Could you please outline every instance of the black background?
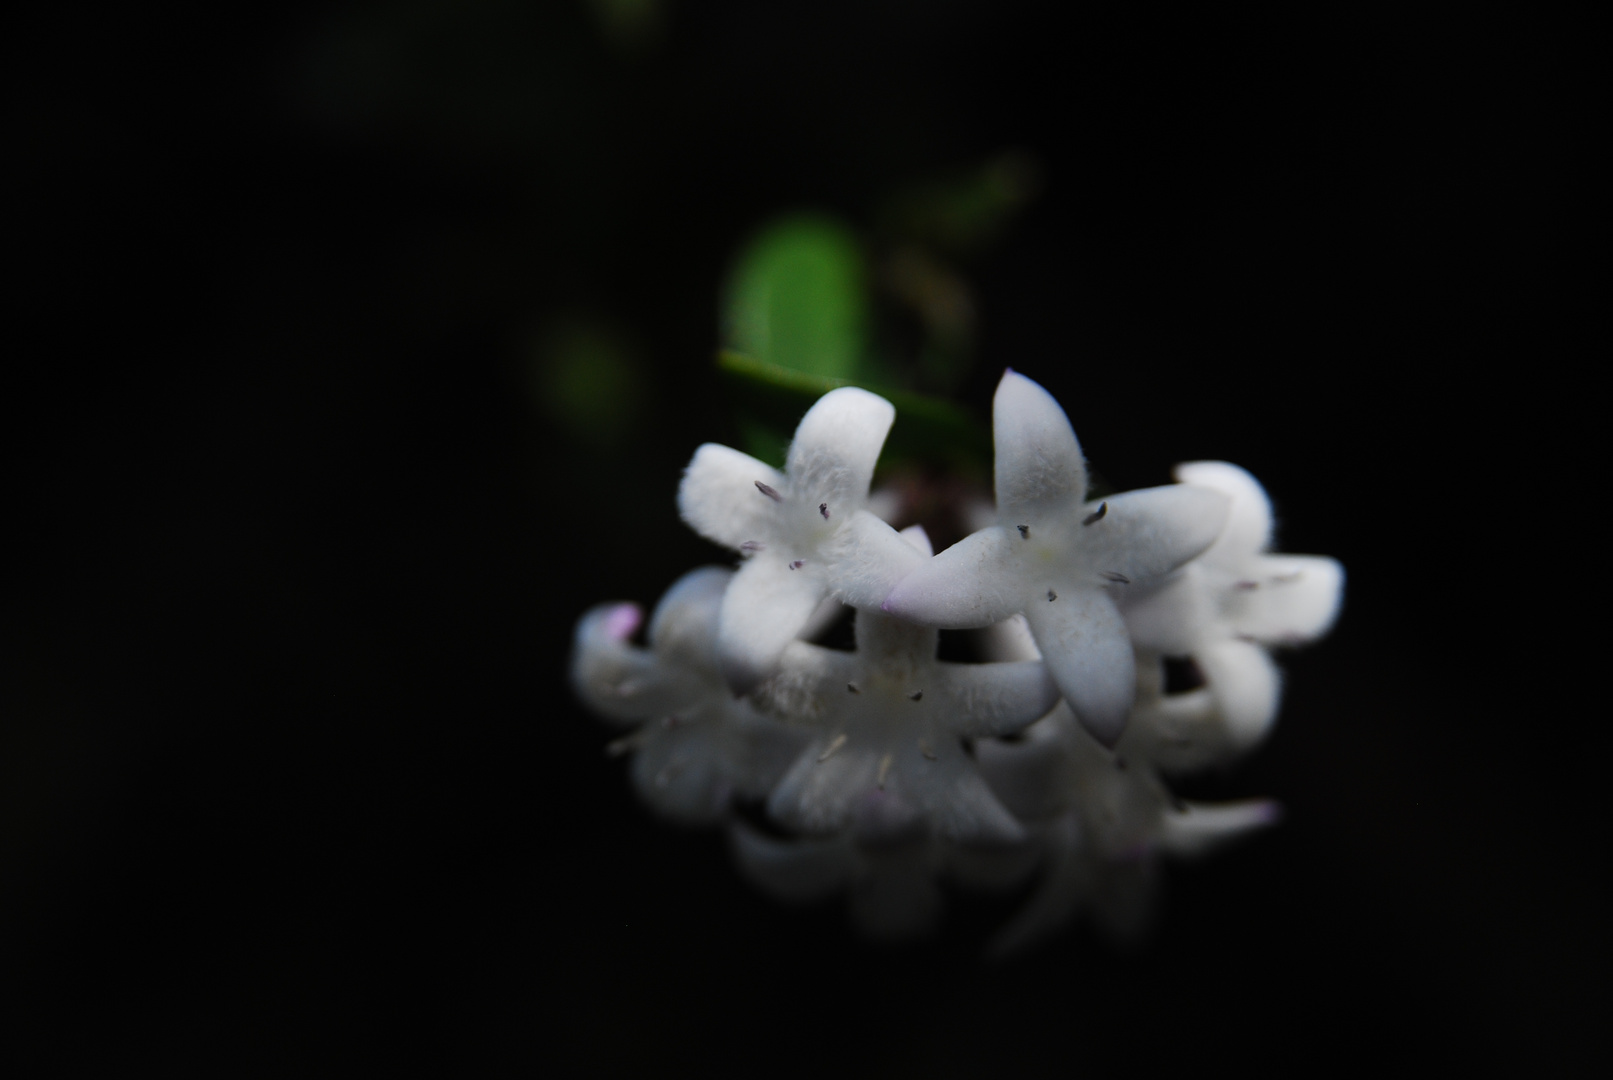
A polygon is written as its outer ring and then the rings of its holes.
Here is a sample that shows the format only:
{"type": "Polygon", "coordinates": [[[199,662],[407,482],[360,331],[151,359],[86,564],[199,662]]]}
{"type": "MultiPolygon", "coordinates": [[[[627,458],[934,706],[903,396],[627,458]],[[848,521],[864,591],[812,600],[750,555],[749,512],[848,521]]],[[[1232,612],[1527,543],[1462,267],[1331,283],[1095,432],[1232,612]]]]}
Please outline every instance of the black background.
{"type": "Polygon", "coordinates": [[[1583,240],[1584,149],[1572,118],[1588,81],[1571,30],[1473,7],[1458,20],[1277,8],[1169,13],[1014,3],[670,3],[657,40],[613,48],[584,3],[482,3],[59,14],[27,35],[11,71],[16,352],[7,368],[11,570],[0,704],[0,953],[13,1046],[60,1066],[144,1061],[238,1075],[366,1071],[412,1061],[495,1075],[562,1060],[613,1066],[979,1074],[1002,1069],[1535,1061],[1568,1051],[1595,998],[1583,990],[1606,933],[1594,929],[1592,716],[1567,703],[1572,661],[1535,659],[1559,632],[1543,606],[1571,588],[1530,547],[1570,422],[1557,374],[1583,240]],[[677,522],[672,493],[695,445],[737,437],[712,359],[720,275],[738,244],[772,215],[805,205],[866,225],[888,190],[1010,149],[1038,163],[1043,190],[969,275],[981,313],[980,363],[959,398],[984,418],[1002,365],[1038,378],[1065,404],[1091,462],[1119,489],[1164,482],[1180,459],[1236,460],[1275,494],[1286,550],[1335,554],[1350,572],[1343,618],[1328,642],[1285,659],[1290,690],[1273,740],[1203,794],[1276,796],[1290,812],[1281,828],[1224,857],[1167,872],[1159,929],[1146,947],[1116,951],[1082,926],[1020,963],[983,968],[975,952],[1006,907],[960,896],[939,940],[894,952],[860,943],[836,906],[793,912],[754,894],[729,867],[720,836],[666,828],[642,811],[563,679],[571,625],[592,602],[654,599],[685,568],[724,557],[677,522]],[[532,393],[533,340],[576,311],[618,327],[646,359],[649,407],[615,444],[581,444],[552,423],[532,393]]]}

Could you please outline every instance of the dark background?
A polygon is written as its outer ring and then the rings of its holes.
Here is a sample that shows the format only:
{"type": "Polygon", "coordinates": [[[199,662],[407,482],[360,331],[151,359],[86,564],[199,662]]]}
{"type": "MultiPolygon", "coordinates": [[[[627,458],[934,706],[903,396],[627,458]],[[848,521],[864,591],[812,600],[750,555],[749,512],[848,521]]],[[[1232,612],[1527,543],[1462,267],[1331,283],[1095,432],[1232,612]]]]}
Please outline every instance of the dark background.
{"type": "Polygon", "coordinates": [[[1586,247],[1584,143],[1571,118],[1588,82],[1569,29],[1475,7],[1457,20],[1274,8],[1170,14],[1004,2],[754,4],[669,1],[639,37],[585,3],[280,6],[274,13],[62,12],[28,32],[10,69],[16,348],[7,376],[12,556],[0,690],[0,954],[13,1047],[63,1066],[144,1061],[239,1075],[365,1071],[413,1060],[495,1075],[545,1063],[962,1074],[1013,1068],[1531,1061],[1571,1052],[1606,931],[1592,926],[1594,763],[1580,747],[1595,718],[1567,702],[1572,664],[1532,659],[1551,619],[1520,604],[1569,588],[1528,547],[1548,503],[1522,497],[1563,469],[1544,393],[1579,295],[1564,268],[1586,247]],[[1165,482],[1177,460],[1224,457],[1250,468],[1276,496],[1286,550],[1337,555],[1350,572],[1343,619],[1328,642],[1285,660],[1290,683],[1277,733],[1254,757],[1194,793],[1276,796],[1290,812],[1280,829],[1212,861],[1168,871],[1157,933],[1146,947],[1116,951],[1082,926],[1015,965],[982,968],[975,953],[1010,907],[961,896],[939,940],[894,952],[861,944],[837,908],[780,909],[737,879],[718,835],[675,831],[645,814],[563,679],[571,625],[592,602],[654,599],[685,568],[724,557],[677,522],[673,497],[680,470],[700,441],[734,441],[732,389],[713,372],[719,281],[738,244],[779,212],[817,207],[871,232],[888,192],[1007,152],[1035,164],[1037,196],[964,271],[981,316],[976,361],[957,398],[983,418],[1004,364],[1038,378],[1064,403],[1094,465],[1119,489],[1165,482]],[[546,334],[577,321],[608,328],[644,382],[612,439],[579,436],[543,394],[546,334]]]}

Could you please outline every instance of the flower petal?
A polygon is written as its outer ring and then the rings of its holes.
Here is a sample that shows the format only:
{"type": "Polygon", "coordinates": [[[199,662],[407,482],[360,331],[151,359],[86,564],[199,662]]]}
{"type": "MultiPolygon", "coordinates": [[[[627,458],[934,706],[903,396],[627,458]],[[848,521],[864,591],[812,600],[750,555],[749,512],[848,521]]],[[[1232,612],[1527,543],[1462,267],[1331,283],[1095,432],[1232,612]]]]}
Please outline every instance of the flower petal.
{"type": "Polygon", "coordinates": [[[1047,715],[1059,699],[1060,693],[1044,663],[1037,660],[999,663],[938,665],[937,672],[950,707],[946,726],[956,734],[971,737],[999,736],[1014,733],[1047,715]]]}
{"type": "Polygon", "coordinates": [[[1240,751],[1250,749],[1264,738],[1276,717],[1281,691],[1280,673],[1265,650],[1256,644],[1234,640],[1215,643],[1193,655],[1204,674],[1234,748],[1240,751]]]}
{"type": "Polygon", "coordinates": [[[1291,645],[1313,640],[1329,630],[1338,613],[1344,579],[1343,567],[1337,560],[1320,556],[1272,556],[1259,557],[1246,586],[1235,594],[1228,606],[1229,623],[1234,631],[1265,643],[1291,645]]]}
{"type": "MultiPolygon", "coordinates": [[[[1122,493],[1103,500],[1107,505],[1102,517],[1080,531],[1079,559],[1100,585],[1104,575],[1120,574],[1129,581],[1129,587],[1147,588],[1214,544],[1226,522],[1230,504],[1224,494],[1186,485],[1168,485],[1122,493]]],[[[1095,503],[1086,508],[1095,515],[1103,504],[1095,503]]]]}
{"type": "Polygon", "coordinates": [[[830,835],[844,830],[851,824],[861,796],[876,787],[880,753],[876,745],[843,742],[832,751],[830,737],[825,734],[815,739],[795,762],[768,799],[768,816],[790,831],[811,835],[830,835]]]}
{"type": "Polygon", "coordinates": [[[973,534],[925,562],[901,579],[884,599],[881,606],[886,612],[924,625],[953,628],[984,627],[1025,608],[1025,588],[1015,552],[1004,529],[995,526],[973,534]]]}
{"type": "Polygon", "coordinates": [[[777,470],[741,452],[719,444],[707,443],[698,448],[685,471],[678,491],[678,507],[683,520],[704,537],[735,550],[748,541],[768,541],[779,532],[778,504],[756,486],[760,483],[779,493],[786,485],[785,478],[777,470]]]}
{"type": "Polygon", "coordinates": [[[1070,588],[1054,602],[1031,605],[1025,613],[1050,673],[1083,726],[1102,744],[1112,748],[1123,732],[1135,692],[1134,654],[1123,622],[1113,602],[1101,590],[1070,588]]]}
{"type": "Polygon", "coordinates": [[[671,712],[687,705],[699,696],[699,679],[673,665],[662,664],[652,652],[632,645],[628,638],[642,619],[642,611],[634,604],[600,604],[584,614],[575,630],[570,672],[573,688],[587,706],[607,719],[623,722],[641,721],[662,712],[671,712]]]}
{"type": "Polygon", "coordinates": [[[724,678],[737,693],[746,693],[770,672],[782,652],[808,620],[827,591],[821,575],[806,567],[793,571],[781,558],[765,554],[740,566],[722,601],[718,639],[719,660],[724,678]]]}
{"type": "Polygon", "coordinates": [[[853,387],[841,387],[821,397],[801,419],[788,452],[786,465],[791,491],[797,499],[826,503],[833,513],[843,506],[847,514],[864,507],[878,456],[896,412],[890,402],[868,391],[853,387]]]}
{"type": "Polygon", "coordinates": [[[1270,541],[1272,529],[1272,513],[1269,499],[1264,489],[1250,473],[1238,466],[1221,461],[1201,461],[1179,464],[1172,473],[1180,483],[1216,491],[1228,497],[1230,506],[1226,527],[1209,554],[1211,562],[1233,564],[1263,551],[1270,541]]]}
{"type": "Polygon", "coordinates": [[[650,808],[666,818],[687,825],[703,825],[716,821],[725,809],[732,788],[721,774],[722,751],[717,742],[723,737],[719,724],[710,721],[667,727],[652,723],[642,747],[633,759],[630,773],[635,790],[650,808]]]}
{"type": "Polygon", "coordinates": [[[1207,854],[1253,831],[1273,825],[1281,819],[1281,806],[1273,800],[1256,799],[1216,804],[1188,803],[1186,811],[1171,811],[1164,816],[1160,843],[1164,849],[1174,854],[1191,857],[1207,854]]]}
{"type": "Polygon", "coordinates": [[[820,551],[824,575],[831,593],[853,607],[874,608],[879,606],[897,583],[926,562],[926,556],[908,539],[867,510],[857,510],[833,535],[820,551]]]}
{"type": "Polygon", "coordinates": [[[1034,509],[1052,503],[1080,504],[1086,495],[1087,475],[1081,449],[1065,413],[1052,396],[1035,382],[1009,369],[1002,377],[994,397],[995,491],[1001,521],[1025,509],[1034,509]]]}
{"type": "Polygon", "coordinates": [[[716,642],[722,597],[734,575],[732,569],[716,566],[707,566],[690,571],[678,579],[660,599],[650,621],[647,639],[658,654],[710,670],[716,671],[716,642]]]}

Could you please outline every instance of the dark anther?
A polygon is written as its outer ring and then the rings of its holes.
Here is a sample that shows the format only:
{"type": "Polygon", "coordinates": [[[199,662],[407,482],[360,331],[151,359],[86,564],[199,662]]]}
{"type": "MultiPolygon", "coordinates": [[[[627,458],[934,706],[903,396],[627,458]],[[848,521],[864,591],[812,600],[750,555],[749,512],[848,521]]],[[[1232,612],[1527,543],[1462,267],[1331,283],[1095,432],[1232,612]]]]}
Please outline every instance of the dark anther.
{"type": "Polygon", "coordinates": [[[1083,525],[1089,526],[1104,518],[1107,512],[1107,502],[1105,501],[1100,504],[1098,509],[1084,518],[1083,525]]]}
{"type": "Polygon", "coordinates": [[[1029,533],[1029,529],[1028,525],[1021,524],[1016,527],[1023,539],[1028,539],[1029,533]]]}
{"type": "Polygon", "coordinates": [[[917,702],[921,700],[924,692],[920,690],[909,695],[910,700],[917,702]]]}
{"type": "Polygon", "coordinates": [[[788,564],[789,569],[794,570],[800,569],[804,564],[804,560],[794,560],[788,564]]]}
{"type": "Polygon", "coordinates": [[[850,693],[857,694],[860,692],[856,685],[848,682],[847,685],[847,689],[850,693]]]}
{"type": "Polygon", "coordinates": [[[829,520],[830,514],[826,503],[820,503],[819,508],[818,507],[820,513],[825,520],[829,520]]]}
{"type": "Polygon", "coordinates": [[[1053,589],[1049,589],[1047,593],[1047,598],[1050,603],[1057,599],[1057,594],[1053,589]]]}
{"type": "Polygon", "coordinates": [[[1251,580],[1241,580],[1235,583],[1235,589],[1246,591],[1251,591],[1259,588],[1259,582],[1251,580]]]}
{"type": "Polygon", "coordinates": [[[740,550],[744,552],[755,552],[763,550],[765,545],[757,541],[752,540],[743,542],[740,546],[740,550]]]}
{"type": "Polygon", "coordinates": [[[1130,579],[1123,574],[1115,571],[1103,571],[1102,576],[1107,580],[1113,583],[1122,584],[1130,584],[1130,579]]]}
{"type": "Polygon", "coordinates": [[[776,502],[780,502],[782,498],[778,491],[762,481],[754,481],[756,488],[764,495],[776,502]]]}

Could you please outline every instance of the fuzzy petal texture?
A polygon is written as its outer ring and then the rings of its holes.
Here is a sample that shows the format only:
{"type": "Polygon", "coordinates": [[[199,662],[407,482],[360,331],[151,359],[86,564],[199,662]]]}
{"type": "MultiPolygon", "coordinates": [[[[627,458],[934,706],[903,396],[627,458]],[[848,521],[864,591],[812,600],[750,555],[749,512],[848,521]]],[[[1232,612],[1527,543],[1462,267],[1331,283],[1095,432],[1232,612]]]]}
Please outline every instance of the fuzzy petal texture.
{"type": "Polygon", "coordinates": [[[1103,518],[1082,529],[1083,558],[1094,571],[1120,573],[1139,587],[1152,584],[1212,546],[1227,521],[1230,503],[1221,493],[1183,485],[1168,485],[1118,494],[1083,508],[1092,515],[1107,503],[1103,518]]]}
{"type": "Polygon", "coordinates": [[[1080,504],[1086,496],[1087,474],[1082,451],[1064,411],[1047,391],[1031,380],[1010,370],[1002,377],[994,398],[993,415],[995,450],[995,489],[999,512],[1004,519],[1023,512],[1032,515],[1050,503],[1080,504]]]}
{"type": "Polygon", "coordinates": [[[820,575],[807,568],[793,570],[779,558],[760,556],[742,565],[724,596],[721,608],[718,649],[722,674],[736,692],[747,693],[774,667],[781,653],[806,624],[828,591],[820,575]]]}
{"type": "Polygon", "coordinates": [[[972,628],[988,626],[1024,609],[1026,588],[1017,553],[1006,529],[994,526],[972,534],[914,569],[889,592],[881,606],[884,611],[923,625],[950,628],[972,628]]]}
{"type": "Polygon", "coordinates": [[[857,608],[878,608],[898,582],[925,563],[926,559],[910,540],[868,511],[858,509],[843,527],[837,530],[823,548],[824,572],[834,592],[844,603],[857,608]]]}
{"type": "Polygon", "coordinates": [[[1337,617],[1344,583],[1344,569],[1337,560],[1320,556],[1269,555],[1258,559],[1260,573],[1236,592],[1228,605],[1228,621],[1233,631],[1267,644],[1295,645],[1314,640],[1327,632],[1337,617]]]}
{"type": "Polygon", "coordinates": [[[863,508],[880,451],[896,413],[890,402],[868,391],[845,386],[825,394],[804,415],[796,431],[788,453],[786,467],[792,492],[799,498],[828,504],[832,512],[842,504],[849,510],[863,508]]]}
{"type": "Polygon", "coordinates": [[[708,443],[699,447],[686,469],[678,493],[678,508],[683,520],[704,537],[735,550],[749,541],[765,541],[773,537],[777,529],[777,504],[757,488],[758,481],[777,491],[783,491],[787,481],[777,470],[746,454],[719,444],[708,443]]]}
{"type": "Polygon", "coordinates": [[[1135,691],[1134,653],[1121,616],[1110,598],[1100,591],[1074,590],[1056,602],[1031,605],[1025,613],[1053,679],[1083,725],[1103,746],[1114,747],[1124,729],[1135,691]]]}

